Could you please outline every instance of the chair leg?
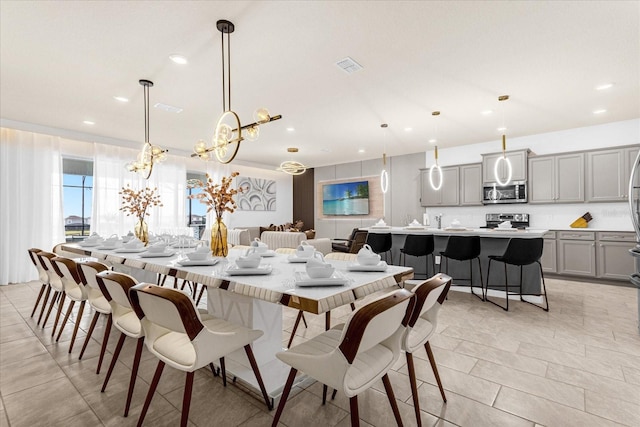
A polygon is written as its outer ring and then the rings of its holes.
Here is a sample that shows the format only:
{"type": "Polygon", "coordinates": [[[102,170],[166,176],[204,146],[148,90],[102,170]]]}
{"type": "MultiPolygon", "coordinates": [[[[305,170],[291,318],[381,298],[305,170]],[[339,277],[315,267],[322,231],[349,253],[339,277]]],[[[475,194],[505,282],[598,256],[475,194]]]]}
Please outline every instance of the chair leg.
{"type": "Polygon", "coordinates": [[[408,368],[410,384],[411,388],[417,424],[419,427],[422,425],[421,422],[418,393],[415,372],[414,364],[413,360],[412,353],[406,352],[407,368],[408,368]]]}
{"type": "Polygon", "coordinates": [[[116,363],[125,340],[126,336],[123,332],[121,335],[116,347],[113,355],[112,360],[107,373],[102,387],[101,392],[104,392],[116,363]]]}
{"type": "Polygon", "coordinates": [[[30,315],[30,317],[33,317],[36,311],[38,305],[45,291],[45,289],[47,285],[42,283],[40,291],[37,298],[32,311],[30,315]]]}
{"type": "Polygon", "coordinates": [[[222,357],[219,359],[220,367],[220,373],[222,377],[223,382],[223,386],[226,387],[227,386],[226,369],[225,365],[225,361],[224,357],[222,357]]]}
{"type": "Polygon", "coordinates": [[[301,316],[303,323],[306,329],[307,327],[308,329],[308,323],[307,325],[306,319],[304,315],[304,313],[303,311],[301,316]]]}
{"type": "Polygon", "coordinates": [[[163,361],[159,361],[151,384],[140,415],[137,425],[137,427],[141,427],[143,423],[145,417],[158,384],[165,364],[163,361]]]}
{"type": "Polygon", "coordinates": [[[52,309],[60,295],[60,291],[54,291],[51,301],[43,322],[42,324],[42,328],[45,328],[48,320],[50,316],[52,309]]]}
{"type": "Polygon", "coordinates": [[[300,321],[303,316],[303,311],[299,309],[294,325],[287,347],[287,348],[291,348],[291,345],[298,327],[300,321]]]}
{"type": "Polygon", "coordinates": [[[197,306],[200,302],[206,288],[206,286],[205,285],[201,285],[200,291],[198,296],[196,300],[196,304],[197,306]]]}
{"type": "Polygon", "coordinates": [[[106,350],[108,341],[110,336],[110,331],[112,323],[112,315],[108,314],[107,324],[106,325],[101,348],[101,352],[99,358],[97,367],[96,374],[99,374],[106,350]]]}
{"type": "Polygon", "coordinates": [[[508,311],[509,305],[509,295],[508,284],[507,269],[507,265],[508,264],[504,263],[504,267],[505,285],[505,292],[506,306],[505,311],[508,311]]]}
{"type": "Polygon", "coordinates": [[[388,374],[385,374],[382,378],[386,393],[388,397],[390,403],[398,426],[401,427],[403,426],[403,424],[392,387],[391,383],[389,379],[388,374]]]}
{"type": "Polygon", "coordinates": [[[130,381],[127,398],[125,406],[124,417],[127,417],[129,411],[136,380],[138,368],[140,363],[141,355],[144,343],[144,337],[140,337],[137,341],[136,351],[135,354],[132,369],[130,381]]]}
{"type": "Polygon", "coordinates": [[[41,321],[46,308],[47,302],[48,302],[51,290],[51,286],[47,286],[46,292],[45,294],[43,303],[41,307],[40,313],[38,318],[37,325],[39,325],[41,321]]]}
{"type": "Polygon", "coordinates": [[[354,303],[350,303],[350,306],[353,312],[354,311],[356,310],[356,307],[354,303]]]}
{"type": "Polygon", "coordinates": [[[358,427],[359,425],[359,417],[358,406],[357,395],[352,397],[349,400],[350,406],[350,410],[351,426],[354,427],[358,427]]]}
{"type": "Polygon", "coordinates": [[[192,371],[186,373],[185,389],[184,392],[182,409],[181,422],[181,427],[186,427],[188,423],[188,417],[189,413],[192,394],[194,376],[194,372],[192,371]]]}
{"type": "Polygon", "coordinates": [[[82,317],[86,301],[82,301],[80,305],[76,319],[76,320],[73,333],[68,352],[70,354],[72,351],[75,341],[80,322],[82,317]]]}
{"type": "Polygon", "coordinates": [[[323,384],[323,392],[322,401],[322,405],[325,405],[326,403],[326,397],[328,389],[328,386],[325,384],[323,384]]]}
{"type": "MultiPolygon", "coordinates": [[[[483,301],[484,301],[484,296],[483,292],[482,295],[478,295],[474,292],[473,279],[473,259],[469,259],[470,275],[470,289],[472,294],[477,297],[483,301]]],[[[482,290],[482,279],[480,261],[477,257],[480,269],[480,274],[481,288],[482,290]]]]}
{"type": "Polygon", "coordinates": [[[488,287],[490,276],[490,270],[492,259],[489,259],[487,279],[485,297],[485,301],[486,301],[501,308],[506,311],[508,311],[508,291],[507,274],[506,263],[504,264],[505,284],[506,307],[501,305],[496,302],[489,299],[488,292],[488,287]]]}
{"type": "Polygon", "coordinates": [[[279,420],[281,416],[289,394],[291,390],[293,382],[297,373],[297,369],[291,368],[290,372],[282,392],[281,398],[272,423],[272,427],[277,427],[279,420]]]}
{"type": "Polygon", "coordinates": [[[61,313],[62,313],[63,309],[64,302],[66,298],[66,293],[64,292],[60,292],[60,294],[58,304],[58,308],[56,316],[53,327],[51,336],[54,337],[60,317],[61,313]]]}
{"type": "Polygon", "coordinates": [[[543,272],[541,264],[539,261],[536,261],[538,265],[541,277],[543,289],[543,293],[545,302],[545,305],[543,306],[524,300],[522,296],[522,279],[521,277],[520,288],[520,297],[521,301],[525,302],[540,308],[548,312],[549,310],[548,296],[547,295],[546,286],[543,272]]]}
{"type": "Polygon", "coordinates": [[[424,344],[434,375],[436,380],[442,397],[445,404],[447,401],[443,386],[441,381],[435,360],[429,341],[424,344]]]}
{"type": "Polygon", "coordinates": [[[214,377],[217,377],[219,374],[219,372],[217,372],[213,364],[214,363],[209,363],[209,366],[211,370],[214,377]]]}
{"type": "Polygon", "coordinates": [[[247,356],[257,381],[268,409],[271,410],[273,409],[273,406],[266,391],[265,385],[261,376],[260,371],[254,356],[252,349],[250,345],[246,345],[244,348],[247,356]]]}
{"type": "Polygon", "coordinates": [[[81,360],[92,335],[93,332],[98,319],[100,315],[100,313],[96,311],[93,317],[89,328],[86,336],[79,356],[79,360],[81,360]]]}
{"type": "MultiPolygon", "coordinates": [[[[75,300],[70,300],[67,310],[62,323],[59,329],[59,330],[58,334],[56,338],[56,342],[58,342],[65,327],[69,317],[75,304],[75,300]]],[[[58,317],[63,308],[62,303],[59,307],[58,316],[56,317],[56,321],[54,324],[54,331],[55,333],[55,328],[58,321],[58,317]]],[[[52,336],[54,335],[52,332],[52,336]]]]}
{"type": "Polygon", "coordinates": [[[331,312],[329,311],[328,310],[325,314],[325,331],[327,331],[331,328],[330,323],[331,325],[331,312]]]}

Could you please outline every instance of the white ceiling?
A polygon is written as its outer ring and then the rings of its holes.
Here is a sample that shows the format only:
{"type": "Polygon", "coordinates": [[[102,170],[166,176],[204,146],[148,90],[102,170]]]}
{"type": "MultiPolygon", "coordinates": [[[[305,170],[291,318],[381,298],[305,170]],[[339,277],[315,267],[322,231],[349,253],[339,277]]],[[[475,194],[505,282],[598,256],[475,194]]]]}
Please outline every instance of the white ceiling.
{"type": "Polygon", "coordinates": [[[285,159],[295,159],[313,167],[381,156],[384,143],[389,156],[429,150],[428,140],[436,135],[442,147],[498,140],[504,115],[508,138],[625,120],[640,117],[640,2],[636,1],[442,1],[278,1],[210,1],[0,1],[0,116],[5,119],[126,141],[136,149],[144,139],[143,91],[137,80],[144,78],[156,83],[150,90],[151,105],[160,102],[185,109],[178,114],[151,108],[150,129],[151,142],[187,156],[198,139],[209,140],[222,109],[220,33],[214,28],[217,19],[228,19],[237,26],[231,37],[232,75],[232,106],[244,124],[251,122],[254,109],[264,107],[284,118],[262,127],[259,141],[243,143],[237,160],[275,166],[285,159]],[[365,68],[349,76],[334,64],[349,55],[365,68]],[[187,56],[189,65],[176,65],[167,58],[176,53],[187,56]],[[610,90],[596,91],[594,87],[605,82],[616,83],[610,90]],[[441,110],[436,133],[431,111],[441,110]],[[285,151],[291,145],[301,149],[294,157],[285,151]],[[498,95],[510,94],[509,102],[498,103],[498,95]],[[123,105],[112,97],[125,96],[131,101],[123,105]],[[390,124],[386,138],[379,124],[390,124]],[[596,109],[607,109],[606,113],[594,115],[596,109]],[[96,122],[93,126],[83,124],[84,119],[96,122]]]}

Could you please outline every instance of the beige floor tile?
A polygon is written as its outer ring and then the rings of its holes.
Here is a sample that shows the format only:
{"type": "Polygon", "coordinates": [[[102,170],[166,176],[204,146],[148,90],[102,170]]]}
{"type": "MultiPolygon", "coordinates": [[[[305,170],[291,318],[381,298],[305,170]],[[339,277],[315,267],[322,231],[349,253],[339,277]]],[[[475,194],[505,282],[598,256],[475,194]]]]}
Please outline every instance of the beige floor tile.
{"type": "Polygon", "coordinates": [[[463,328],[456,326],[451,326],[445,329],[442,334],[449,337],[457,338],[461,340],[468,341],[497,348],[505,351],[516,352],[520,344],[520,341],[503,339],[493,333],[485,333],[477,331],[471,326],[467,328],[463,328]]]}
{"type": "Polygon", "coordinates": [[[583,388],[584,390],[594,392],[605,397],[621,400],[640,405],[640,385],[634,385],[626,382],[608,378],[581,370],[571,368],[555,364],[550,364],[547,374],[548,378],[552,379],[583,388]]]}
{"type": "Polygon", "coordinates": [[[0,327],[0,344],[19,339],[27,338],[33,336],[32,331],[30,327],[24,322],[23,322],[5,326],[0,327]]]}
{"type": "Polygon", "coordinates": [[[71,417],[60,421],[59,425],[67,427],[80,427],[95,426],[100,425],[100,421],[93,411],[89,410],[76,415],[71,417]]]}
{"type": "Polygon", "coordinates": [[[521,371],[540,376],[544,376],[547,369],[547,362],[524,356],[519,354],[501,350],[494,347],[487,346],[467,341],[464,341],[454,350],[458,353],[465,354],[478,359],[484,360],[521,371]]]}
{"type": "Polygon", "coordinates": [[[622,369],[624,376],[626,382],[632,384],[636,385],[640,385],[640,369],[632,368],[623,365],[622,369]]]}
{"type": "Polygon", "coordinates": [[[640,343],[637,347],[637,351],[634,355],[617,351],[597,347],[587,346],[587,350],[586,357],[590,359],[596,360],[601,362],[634,368],[636,367],[640,367],[640,343]]]}
{"type": "Polygon", "coordinates": [[[627,426],[636,427],[640,425],[640,404],[629,403],[620,399],[607,397],[596,391],[587,390],[586,395],[586,411],[627,426]]]}
{"type": "Polygon", "coordinates": [[[63,377],[7,396],[2,395],[11,427],[45,425],[54,425],[60,421],[88,411],[90,408],[67,378],[63,377]]]}
{"type": "Polygon", "coordinates": [[[290,398],[286,402],[280,421],[283,424],[289,426],[322,427],[337,425],[342,419],[349,416],[348,412],[338,407],[332,402],[322,405],[321,398],[305,390],[290,398]]]}
{"type": "Polygon", "coordinates": [[[485,361],[479,361],[475,368],[471,371],[471,375],[477,376],[493,382],[502,385],[553,401],[577,409],[584,410],[584,391],[582,388],[523,372],[489,362],[485,361]]]}
{"type": "Polygon", "coordinates": [[[19,361],[23,361],[29,358],[43,354],[47,352],[46,348],[42,344],[36,337],[30,337],[3,343],[0,347],[0,363],[7,364],[19,361]]]}
{"type": "Polygon", "coordinates": [[[587,426],[602,427],[612,427],[617,424],[607,420],[598,416],[594,415],[550,401],[546,399],[506,387],[502,387],[494,404],[494,407],[548,427],[583,427],[587,426]]]}
{"type": "Polygon", "coordinates": [[[10,363],[2,363],[0,366],[0,389],[4,396],[46,383],[50,381],[65,377],[65,374],[49,355],[44,353],[37,356],[31,357],[26,360],[20,360],[10,363]]]}

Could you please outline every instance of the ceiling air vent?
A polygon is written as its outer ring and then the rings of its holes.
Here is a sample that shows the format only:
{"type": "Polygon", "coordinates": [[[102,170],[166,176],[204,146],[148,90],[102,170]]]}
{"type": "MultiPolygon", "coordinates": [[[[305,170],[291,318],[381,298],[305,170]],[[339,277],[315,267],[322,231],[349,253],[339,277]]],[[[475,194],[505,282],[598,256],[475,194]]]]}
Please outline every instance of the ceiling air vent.
{"type": "Polygon", "coordinates": [[[164,111],[175,113],[179,113],[183,111],[183,109],[181,108],[165,104],[160,103],[156,103],[155,105],[154,103],[154,107],[160,109],[164,111]]]}
{"type": "Polygon", "coordinates": [[[347,57],[337,62],[336,65],[348,74],[351,74],[358,71],[362,69],[363,67],[350,57],[347,57]]]}

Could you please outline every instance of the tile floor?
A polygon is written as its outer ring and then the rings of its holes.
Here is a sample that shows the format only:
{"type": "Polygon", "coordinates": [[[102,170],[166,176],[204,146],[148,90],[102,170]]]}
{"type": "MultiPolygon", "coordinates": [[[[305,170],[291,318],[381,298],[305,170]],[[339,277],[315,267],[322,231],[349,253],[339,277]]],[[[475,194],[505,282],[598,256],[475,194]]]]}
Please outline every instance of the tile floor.
{"type": "MultiPolygon", "coordinates": [[[[635,426],[640,426],[640,338],[637,327],[637,289],[549,279],[547,284],[551,309],[548,313],[524,303],[514,303],[509,313],[465,293],[451,292],[440,313],[440,323],[432,345],[449,402],[443,404],[424,351],[415,355],[423,426],[635,426]]],[[[81,330],[72,354],[67,354],[72,328],[69,324],[58,343],[50,338],[52,321],[43,330],[29,317],[39,286],[37,282],[0,287],[0,426],[120,426],[135,425],[156,365],[155,357],[144,351],[129,418],[122,417],[130,372],[125,363],[133,357],[134,344],[127,342],[105,393],[99,391],[112,355],[107,354],[101,375],[95,375],[99,345],[98,341],[91,342],[82,361],[77,359],[92,313],[86,311],[81,321],[81,330]]],[[[196,373],[189,423],[195,426],[270,426],[275,411],[269,412],[259,400],[234,384],[223,387],[220,379],[203,369],[196,373]]],[[[350,426],[348,398],[339,395],[325,406],[321,405],[321,385],[313,384],[290,397],[281,420],[281,426],[350,426]]],[[[173,426],[179,423],[184,373],[166,368],[146,419],[148,426],[173,426]]],[[[361,424],[365,426],[388,426],[395,425],[382,382],[359,397],[361,424]]],[[[390,376],[405,425],[416,425],[405,360],[402,356],[390,376]]],[[[308,315],[309,329],[301,328],[294,344],[323,330],[325,317],[308,315]]],[[[296,314],[295,310],[285,309],[283,340],[286,344],[296,314]]],[[[334,324],[349,315],[347,308],[333,312],[334,324]]],[[[113,330],[108,349],[113,352],[117,339],[117,333],[113,330]]],[[[105,322],[100,322],[93,336],[100,340],[105,322]]]]}

